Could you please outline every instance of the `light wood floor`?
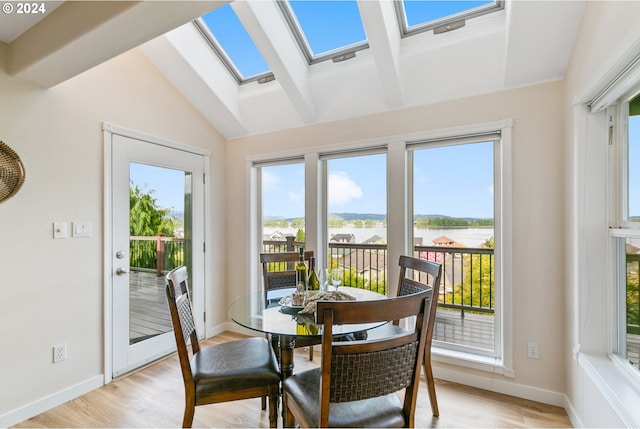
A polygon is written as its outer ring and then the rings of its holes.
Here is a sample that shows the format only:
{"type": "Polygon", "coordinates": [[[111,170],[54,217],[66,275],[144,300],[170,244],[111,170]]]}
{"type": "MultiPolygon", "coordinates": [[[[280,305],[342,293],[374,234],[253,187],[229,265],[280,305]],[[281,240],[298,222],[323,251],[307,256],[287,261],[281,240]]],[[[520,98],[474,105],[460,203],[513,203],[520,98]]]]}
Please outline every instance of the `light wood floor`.
{"type": "MultiPolygon", "coordinates": [[[[166,358],[49,411],[16,425],[19,428],[52,428],[67,427],[118,428],[141,427],[152,428],[181,427],[184,402],[183,386],[177,356],[174,354],[166,358]]],[[[440,418],[432,417],[425,382],[421,383],[416,414],[416,427],[495,428],[517,427],[556,428],[571,426],[565,411],[561,408],[481,390],[438,380],[436,387],[440,412],[440,418]]],[[[260,410],[260,399],[254,399],[196,407],[194,427],[212,427],[269,428],[267,412],[260,410]]],[[[319,355],[311,364],[308,359],[308,352],[298,348],[295,355],[296,371],[303,370],[319,363],[319,355]]],[[[235,333],[224,333],[206,341],[203,345],[208,345],[239,338],[235,333]]],[[[282,420],[277,423],[282,427],[282,420]]]]}

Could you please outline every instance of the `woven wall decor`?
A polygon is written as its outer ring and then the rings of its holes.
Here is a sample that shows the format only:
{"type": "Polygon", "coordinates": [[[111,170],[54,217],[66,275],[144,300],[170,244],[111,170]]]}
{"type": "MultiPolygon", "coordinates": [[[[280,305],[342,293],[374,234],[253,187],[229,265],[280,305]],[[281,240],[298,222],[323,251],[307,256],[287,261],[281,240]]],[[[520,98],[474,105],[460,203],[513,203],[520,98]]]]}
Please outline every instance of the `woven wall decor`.
{"type": "Polygon", "coordinates": [[[3,202],[17,193],[21,187],[25,180],[26,174],[23,164],[16,152],[3,142],[0,140],[0,202],[3,202]]]}

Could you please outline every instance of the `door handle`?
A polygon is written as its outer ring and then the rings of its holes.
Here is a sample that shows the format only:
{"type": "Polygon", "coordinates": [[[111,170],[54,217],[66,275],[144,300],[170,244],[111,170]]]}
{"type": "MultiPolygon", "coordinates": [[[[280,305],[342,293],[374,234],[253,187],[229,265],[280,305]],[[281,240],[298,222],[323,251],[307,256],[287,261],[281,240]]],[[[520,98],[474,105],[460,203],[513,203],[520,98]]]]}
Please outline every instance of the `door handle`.
{"type": "Polygon", "coordinates": [[[121,267],[116,270],[116,275],[121,276],[128,274],[128,270],[124,268],[121,267]]]}

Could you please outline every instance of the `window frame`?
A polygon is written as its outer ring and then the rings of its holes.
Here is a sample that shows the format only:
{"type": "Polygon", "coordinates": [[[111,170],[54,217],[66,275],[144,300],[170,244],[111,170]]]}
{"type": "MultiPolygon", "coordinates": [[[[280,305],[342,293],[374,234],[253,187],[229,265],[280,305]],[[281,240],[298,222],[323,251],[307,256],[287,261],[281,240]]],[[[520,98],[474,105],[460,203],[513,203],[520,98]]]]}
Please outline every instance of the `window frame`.
{"type": "MultiPolygon", "coordinates": [[[[257,184],[256,165],[303,158],[305,162],[305,232],[308,247],[321,249],[321,243],[327,243],[326,230],[326,216],[322,215],[326,205],[326,186],[322,179],[326,174],[326,166],[321,157],[375,150],[386,146],[387,160],[387,173],[393,171],[393,175],[387,174],[387,195],[388,237],[387,248],[389,260],[394,260],[402,254],[413,251],[413,239],[409,232],[413,224],[409,217],[408,199],[409,175],[409,155],[407,147],[409,142],[461,138],[466,136],[500,132],[501,136],[498,159],[495,164],[494,192],[502,195],[498,206],[495,210],[494,217],[500,216],[500,231],[495,230],[495,241],[500,240],[500,253],[495,260],[495,271],[500,273],[502,281],[500,292],[496,292],[495,300],[500,300],[502,307],[500,343],[501,356],[497,358],[479,355],[463,351],[434,347],[432,356],[434,361],[501,375],[511,378],[515,377],[514,357],[512,282],[512,171],[511,140],[513,121],[509,118],[499,121],[382,137],[364,141],[335,143],[325,146],[311,146],[307,148],[259,154],[247,158],[247,175],[250,185],[248,192],[250,200],[248,217],[250,224],[248,259],[251,263],[251,290],[258,290],[260,267],[258,256],[262,237],[259,233],[261,216],[256,203],[262,199],[257,184]],[[404,207],[403,213],[399,214],[388,210],[392,207],[404,207]]],[[[458,371],[441,368],[447,379],[456,382],[465,382],[467,376],[458,371]]],[[[397,278],[398,272],[391,263],[387,274],[389,279],[397,278]]],[[[389,284],[390,292],[395,287],[392,279],[389,284]]]]}
{"type": "Polygon", "coordinates": [[[611,358],[624,370],[628,372],[635,383],[640,383],[640,369],[631,364],[627,357],[627,332],[626,299],[627,286],[626,267],[626,239],[640,239],[640,222],[629,222],[629,166],[628,147],[629,123],[628,119],[629,101],[640,94],[640,84],[636,84],[606,108],[609,152],[608,171],[609,180],[608,193],[608,212],[609,272],[608,276],[611,283],[610,292],[610,315],[609,324],[610,338],[608,350],[611,358]]]}
{"type": "Polygon", "coordinates": [[[425,32],[432,31],[436,34],[447,32],[464,26],[468,20],[505,9],[505,0],[496,0],[495,4],[491,5],[477,7],[466,11],[446,16],[442,18],[425,22],[420,24],[409,26],[404,5],[404,0],[395,0],[394,5],[399,30],[402,38],[408,37],[425,32]]]}
{"type": "Polygon", "coordinates": [[[311,65],[330,60],[334,62],[339,62],[353,58],[358,51],[367,49],[370,47],[367,39],[361,42],[354,43],[316,55],[312,49],[305,34],[304,30],[298,20],[294,11],[288,0],[280,0],[276,2],[279,7],[285,20],[289,27],[296,41],[308,64],[311,65]]]}
{"type": "MultiPolygon", "coordinates": [[[[503,281],[498,262],[502,255],[502,234],[501,230],[502,218],[500,214],[501,200],[501,174],[500,170],[501,160],[501,147],[502,137],[501,129],[496,131],[471,135],[450,136],[445,138],[438,138],[427,140],[420,140],[407,143],[408,163],[408,179],[409,183],[407,203],[409,220],[413,223],[414,210],[413,203],[415,199],[414,190],[414,153],[418,150],[432,149],[488,142],[492,142],[493,180],[494,190],[493,203],[494,225],[494,310],[494,349],[473,353],[471,347],[463,344],[442,342],[434,339],[433,347],[447,352],[458,352],[480,356],[498,361],[502,360],[503,354],[503,338],[502,326],[503,303],[500,298],[503,281]]],[[[409,230],[410,242],[414,243],[414,227],[409,230]]]]}
{"type": "Polygon", "coordinates": [[[235,63],[201,17],[200,17],[192,21],[194,25],[211,48],[214,53],[239,85],[247,84],[252,82],[265,83],[275,80],[275,76],[272,71],[269,71],[245,77],[236,65],[235,63]]]}

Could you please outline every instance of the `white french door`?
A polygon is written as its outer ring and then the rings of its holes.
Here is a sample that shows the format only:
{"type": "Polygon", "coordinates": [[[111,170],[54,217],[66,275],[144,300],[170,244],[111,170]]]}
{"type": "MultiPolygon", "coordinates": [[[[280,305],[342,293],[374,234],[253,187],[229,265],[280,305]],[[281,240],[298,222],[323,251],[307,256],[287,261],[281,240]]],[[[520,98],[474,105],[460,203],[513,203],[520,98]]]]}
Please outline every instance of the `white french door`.
{"type": "Polygon", "coordinates": [[[111,147],[110,192],[110,236],[107,240],[109,256],[105,258],[107,279],[111,305],[110,317],[111,337],[111,379],[123,374],[176,350],[166,298],[164,274],[175,266],[187,265],[197,329],[202,335],[204,331],[204,176],[205,155],[180,148],[175,148],[144,137],[107,133],[106,138],[111,147]],[[162,213],[162,233],[144,226],[149,211],[150,204],[154,213],[162,213]]]}

